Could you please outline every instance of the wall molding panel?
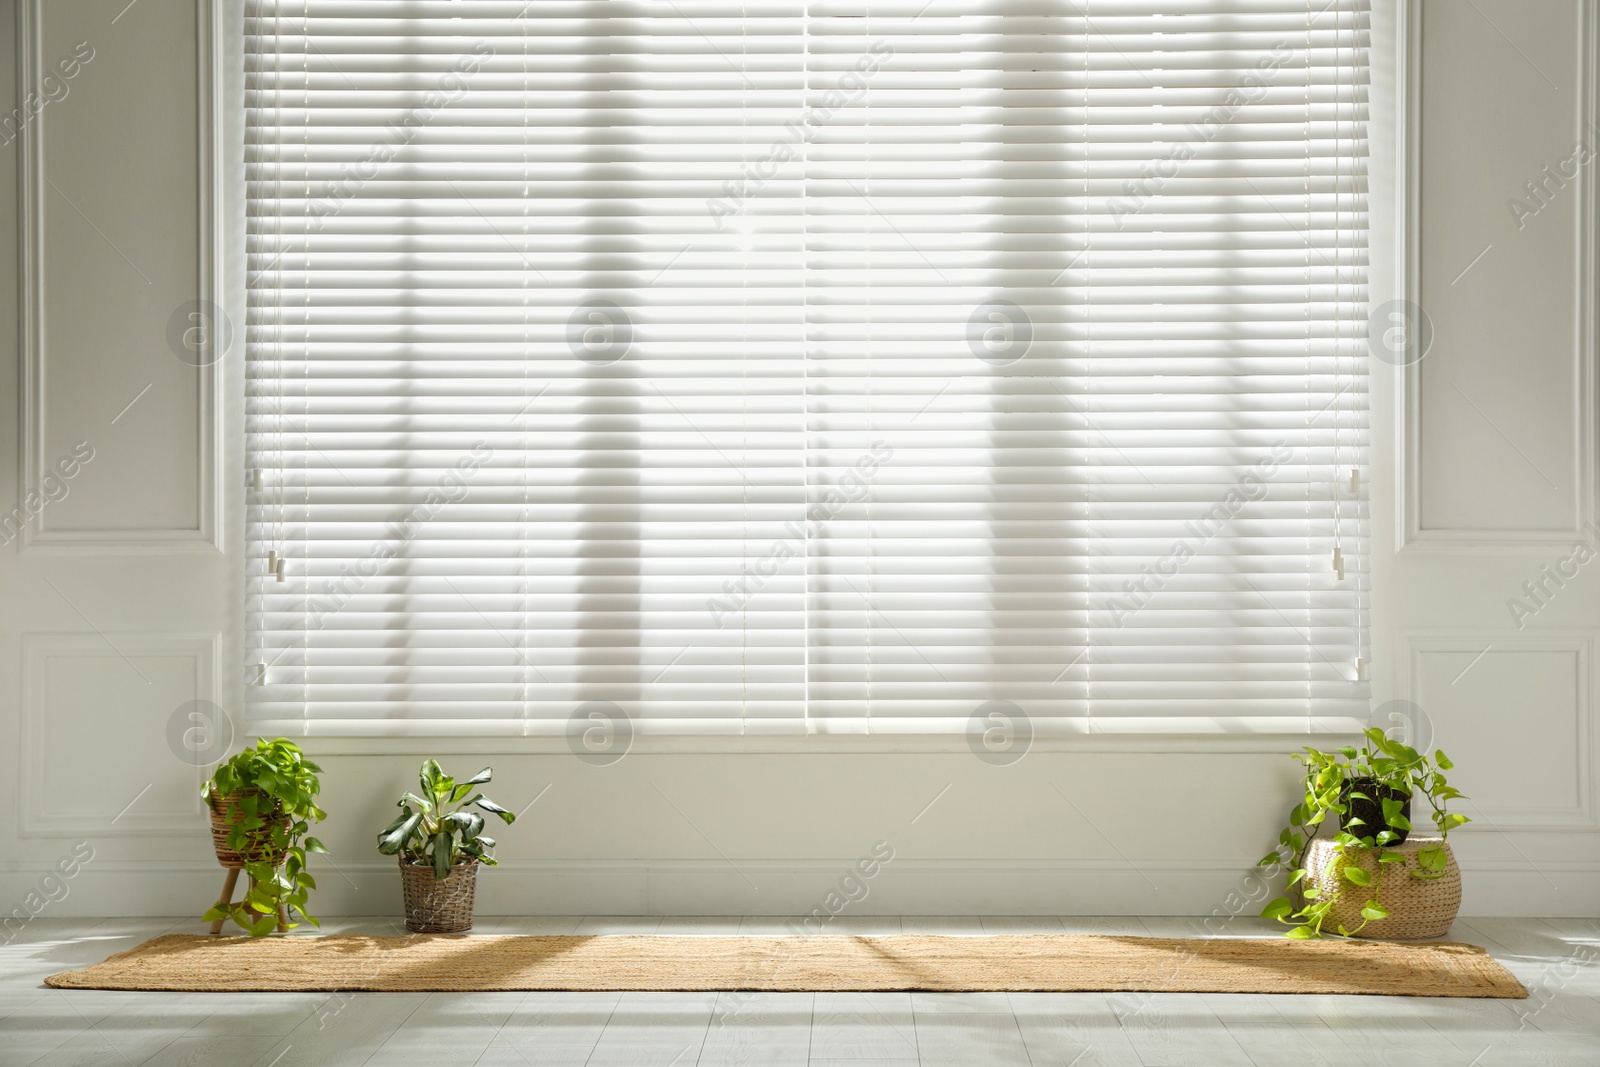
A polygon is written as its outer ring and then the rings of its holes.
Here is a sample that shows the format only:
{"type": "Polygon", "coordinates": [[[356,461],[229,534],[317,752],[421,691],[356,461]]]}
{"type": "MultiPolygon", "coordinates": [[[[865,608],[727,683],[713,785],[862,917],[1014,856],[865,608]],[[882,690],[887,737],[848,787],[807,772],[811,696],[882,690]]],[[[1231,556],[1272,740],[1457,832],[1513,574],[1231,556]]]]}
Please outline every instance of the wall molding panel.
{"type": "Polygon", "coordinates": [[[1405,665],[1403,699],[1412,700],[1428,715],[1435,745],[1448,751],[1460,769],[1450,777],[1469,797],[1458,809],[1476,820],[1457,833],[1498,834],[1510,831],[1600,831],[1600,808],[1596,795],[1597,739],[1593,669],[1594,636],[1570,631],[1518,632],[1484,631],[1402,633],[1399,661],[1405,665]],[[1529,748],[1546,778],[1561,773],[1571,784],[1571,803],[1527,804],[1516,794],[1536,784],[1520,778],[1510,761],[1529,748]],[[1508,762],[1494,761],[1493,793],[1477,793],[1460,775],[1471,776],[1499,751],[1508,762]],[[1570,682],[1570,706],[1558,704],[1565,682],[1570,682]],[[1483,750],[1485,757],[1461,759],[1464,743],[1468,754],[1483,750]],[[1517,706],[1516,695],[1524,693],[1527,703],[1517,706]]]}
{"type": "Polygon", "coordinates": [[[187,700],[216,700],[220,643],[216,634],[98,633],[25,633],[22,643],[21,737],[18,780],[20,836],[29,837],[80,835],[152,836],[204,834],[205,814],[197,789],[210,770],[183,761],[169,746],[169,719],[187,700]],[[121,698],[105,696],[121,690],[121,698]]]}
{"type": "MultiPolygon", "coordinates": [[[[45,498],[45,480],[61,449],[46,444],[51,404],[51,345],[46,316],[52,300],[46,269],[52,239],[46,225],[46,197],[54,185],[47,172],[45,143],[52,107],[43,107],[22,129],[18,137],[19,183],[21,440],[19,498],[45,498]]],[[[227,353],[215,351],[218,336],[235,336],[234,346],[243,346],[243,336],[227,326],[208,330],[206,341],[195,354],[193,405],[198,431],[194,509],[199,521],[190,527],[122,526],[114,522],[68,528],[52,525],[53,509],[46,505],[30,516],[21,534],[21,550],[106,553],[130,550],[221,550],[219,435],[222,379],[215,362],[227,353]]],[[[221,258],[215,208],[220,177],[212,135],[216,54],[210,2],[195,0],[196,121],[193,133],[199,167],[196,182],[198,242],[195,252],[199,284],[192,297],[201,308],[219,308],[221,258]]],[[[50,68],[43,50],[46,14],[63,10],[39,0],[19,0],[17,44],[18,94],[20,103],[50,68]]],[[[84,65],[80,78],[96,73],[92,63],[84,65]]],[[[106,434],[115,433],[115,417],[106,434]]],[[[106,256],[119,255],[108,246],[106,256]]],[[[89,442],[103,448],[108,442],[89,442]]]]}
{"type": "MultiPolygon", "coordinates": [[[[1398,548],[1407,552],[1462,553],[1532,553],[1569,549],[1575,540],[1600,540],[1585,527],[1597,520],[1600,434],[1597,430],[1597,286],[1600,282],[1597,252],[1597,162],[1582,165],[1575,184],[1576,244],[1571,284],[1576,306],[1568,413],[1574,430],[1574,454],[1569,458],[1576,477],[1566,507],[1573,520],[1561,525],[1500,528],[1424,523],[1424,487],[1429,473],[1425,468],[1423,442],[1430,430],[1423,417],[1423,366],[1442,357],[1436,351],[1398,372],[1399,455],[1396,466],[1398,548]]],[[[1463,264],[1435,262],[1423,241],[1423,118],[1422,111],[1424,11],[1434,9],[1420,0],[1407,2],[1404,55],[1406,94],[1403,175],[1404,218],[1402,271],[1404,299],[1425,311],[1423,269],[1450,273],[1463,264]]],[[[1600,17],[1591,4],[1574,4],[1578,59],[1576,84],[1565,90],[1573,95],[1575,119],[1566,149],[1581,140],[1600,152],[1600,17]]],[[[1483,204],[1485,218],[1506,211],[1499,201],[1483,204]]],[[[1486,437],[1506,436],[1492,421],[1482,429],[1486,437]]],[[[1530,67],[1516,72],[1532,81],[1543,76],[1530,67]]],[[[1504,308],[1517,305],[1516,294],[1510,294],[1504,308]]],[[[1489,15],[1470,12],[1465,17],[1485,20],[1489,15]]],[[[1513,362],[1518,354],[1508,351],[1503,358],[1513,362]]],[[[1522,191],[1507,187],[1508,196],[1522,191]]],[[[1537,165],[1528,174],[1538,177],[1537,165]]],[[[1484,315],[1497,313],[1485,306],[1484,315]]]]}

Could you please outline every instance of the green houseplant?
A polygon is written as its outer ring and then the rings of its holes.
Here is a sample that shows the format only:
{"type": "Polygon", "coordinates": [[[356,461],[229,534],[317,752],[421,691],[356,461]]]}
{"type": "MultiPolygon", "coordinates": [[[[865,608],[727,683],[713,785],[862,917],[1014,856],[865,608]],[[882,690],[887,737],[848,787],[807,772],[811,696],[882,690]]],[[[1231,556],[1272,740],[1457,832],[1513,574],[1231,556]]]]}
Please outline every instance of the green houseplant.
{"type": "Polygon", "coordinates": [[[470,930],[477,865],[497,865],[491,852],[497,842],[483,834],[486,812],[510,825],[516,816],[474,788],[491,780],[492,770],[486,767],[472,777],[459,783],[444,773],[435,759],[423,762],[419,774],[420,793],[407,792],[397,801],[402,813],[378,836],[378,850],[385,855],[397,855],[401,869],[407,928],[413,932],[446,933],[470,930]]]}
{"type": "Polygon", "coordinates": [[[1365,744],[1328,753],[1308,747],[1294,757],[1304,768],[1301,799],[1292,808],[1276,848],[1261,859],[1260,866],[1287,865],[1289,895],[1272,900],[1261,914],[1291,926],[1285,936],[1293,938],[1320,938],[1339,897],[1312,883],[1306,858],[1330,814],[1338,816],[1338,827],[1332,839],[1338,856],[1334,867],[1343,892],[1345,882],[1368,892],[1356,927],[1337,926],[1340,935],[1355,936],[1369,924],[1391,917],[1381,898],[1385,872],[1397,864],[1413,878],[1428,880],[1444,877],[1451,860],[1445,844],[1449,831],[1470,821],[1466,816],[1448,812],[1448,802],[1465,797],[1449,783],[1444,773],[1454,767],[1441,749],[1430,758],[1374,729],[1365,730],[1365,744]],[[1415,848],[1413,866],[1396,848],[1412,830],[1409,812],[1412,800],[1419,796],[1426,800],[1439,837],[1415,848]],[[1374,863],[1360,863],[1361,856],[1370,856],[1374,863]]]}
{"type": "Polygon", "coordinates": [[[288,739],[259,739],[255,747],[246,749],[220,764],[200,791],[211,812],[213,840],[220,863],[231,872],[245,870],[250,880],[246,894],[238,903],[230,900],[236,874],[230,873],[224,897],[202,917],[219,931],[222,921],[231,920],[254,937],[299,926],[294,916],[318,926],[318,922],[306,909],[309,893],[317,884],[306,868],[307,854],[327,851],[309,832],[312,823],[327,817],[315,800],[320,790],[319,767],[288,739]]]}

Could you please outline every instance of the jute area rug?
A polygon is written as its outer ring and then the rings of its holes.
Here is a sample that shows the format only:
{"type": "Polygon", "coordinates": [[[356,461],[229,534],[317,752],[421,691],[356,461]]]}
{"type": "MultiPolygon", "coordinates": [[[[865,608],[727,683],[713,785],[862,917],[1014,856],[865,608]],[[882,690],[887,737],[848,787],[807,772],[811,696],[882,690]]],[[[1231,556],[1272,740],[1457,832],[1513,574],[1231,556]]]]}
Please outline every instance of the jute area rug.
{"type": "Polygon", "coordinates": [[[1458,943],[1300,942],[1281,939],[1169,939],[1111,936],[828,936],[788,937],[415,935],[404,937],[351,936],[243,938],[166,934],[85,969],[52,975],[45,982],[55,988],[202,992],[315,991],[715,991],[1110,991],[1362,994],[1445,997],[1526,998],[1527,992],[1513,976],[1478,947],[1458,943]]]}

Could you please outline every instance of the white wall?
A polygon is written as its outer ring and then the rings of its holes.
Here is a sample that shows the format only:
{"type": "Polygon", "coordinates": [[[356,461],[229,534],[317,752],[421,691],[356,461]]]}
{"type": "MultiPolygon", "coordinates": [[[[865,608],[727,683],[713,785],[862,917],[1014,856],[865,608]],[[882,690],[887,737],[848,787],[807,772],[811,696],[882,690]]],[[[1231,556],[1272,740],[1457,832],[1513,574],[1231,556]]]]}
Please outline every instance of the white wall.
{"type": "MultiPolygon", "coordinates": [[[[0,799],[0,911],[8,911],[80,840],[95,850],[53,914],[199,914],[220,882],[194,792],[199,774],[169,749],[168,720],[184,701],[206,698],[240,711],[238,343],[211,376],[175,358],[167,322],[185,302],[210,295],[204,1],[8,0],[0,8],[0,112],[15,107],[16,62],[37,26],[36,61],[50,67],[86,40],[95,54],[0,156],[0,200],[18,205],[0,221],[0,318],[24,327],[1,341],[0,408],[18,429],[0,436],[0,501],[6,509],[31,488],[24,464],[52,463],[86,440],[95,453],[33,526],[28,544],[0,547],[0,732],[7,787],[0,799]]],[[[1591,165],[1518,228],[1505,202],[1545,165],[1565,159],[1594,115],[1594,6],[1551,0],[1429,1],[1413,21],[1409,191],[1416,201],[1408,293],[1432,317],[1434,349],[1405,373],[1374,360],[1375,692],[1417,700],[1456,761],[1477,822],[1456,838],[1467,877],[1468,913],[1600,915],[1600,814],[1596,813],[1594,640],[1600,631],[1600,562],[1584,568],[1519,630],[1505,602],[1545,564],[1564,558],[1595,510],[1591,165]]],[[[1294,783],[1289,738],[1213,739],[1183,747],[1096,738],[1038,746],[1012,767],[985,765],[956,743],[759,752],[636,751],[606,768],[510,742],[439,744],[448,767],[495,765],[497,798],[515,809],[542,797],[502,839],[503,866],[480,881],[485,912],[796,913],[816,907],[845,868],[883,839],[896,850],[859,912],[1206,913],[1245,907],[1232,893],[1272,839],[1294,783]]],[[[396,910],[398,877],[370,843],[424,753],[413,746],[326,740],[307,743],[323,762],[331,858],[319,871],[323,913],[396,910]]],[[[1385,233],[1394,223],[1393,130],[1376,124],[1374,219],[1385,233]]],[[[1380,69],[1373,102],[1382,113],[1395,92],[1393,63],[1380,69]]],[[[1405,273],[1380,256],[1374,303],[1405,273]]],[[[1379,3],[1380,36],[1390,37],[1393,5],[1379,3]]],[[[237,316],[238,278],[219,289],[237,316]]]]}

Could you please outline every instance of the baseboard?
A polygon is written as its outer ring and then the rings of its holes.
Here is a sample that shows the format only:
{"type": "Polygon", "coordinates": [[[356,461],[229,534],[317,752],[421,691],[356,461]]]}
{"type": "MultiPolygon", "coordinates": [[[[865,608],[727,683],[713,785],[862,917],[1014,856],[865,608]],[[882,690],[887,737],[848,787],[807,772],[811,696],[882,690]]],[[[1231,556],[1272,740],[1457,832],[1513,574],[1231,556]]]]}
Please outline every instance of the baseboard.
{"type": "MultiPolygon", "coordinates": [[[[483,915],[615,914],[726,915],[1129,915],[1229,916],[1257,914],[1266,900],[1281,893],[1281,881],[1233,862],[1141,861],[1137,869],[1121,861],[1049,860],[966,861],[893,859],[863,878],[851,860],[744,860],[610,861],[579,860],[523,861],[480,871],[476,904],[483,915]]],[[[216,897],[223,873],[216,865],[103,860],[95,858],[66,878],[20,864],[0,873],[0,899],[13,902],[6,910],[58,917],[198,915],[216,897]]],[[[1532,865],[1493,861],[1465,866],[1464,916],[1600,917],[1600,862],[1583,860],[1532,865]]],[[[399,913],[399,875],[393,864],[381,861],[335,864],[319,856],[311,865],[318,879],[314,911],[329,916],[399,913]]]]}

